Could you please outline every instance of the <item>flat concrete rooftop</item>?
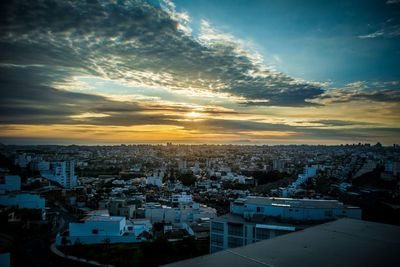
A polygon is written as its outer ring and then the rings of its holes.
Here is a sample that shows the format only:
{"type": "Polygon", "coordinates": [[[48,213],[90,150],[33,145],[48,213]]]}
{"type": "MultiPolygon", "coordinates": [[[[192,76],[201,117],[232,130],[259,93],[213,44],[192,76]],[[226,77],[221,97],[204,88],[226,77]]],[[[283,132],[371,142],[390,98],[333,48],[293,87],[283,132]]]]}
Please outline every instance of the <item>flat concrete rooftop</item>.
{"type": "Polygon", "coordinates": [[[170,264],[165,266],[174,267],[189,266],[193,267],[202,266],[219,266],[242,267],[254,266],[287,267],[297,266],[318,267],[324,266],[329,267],[351,267],[355,266],[380,267],[400,266],[400,227],[396,226],[351,219],[341,219],[336,221],[308,228],[304,230],[281,236],[242,247],[224,251],[213,254],[190,259],[170,264]]]}

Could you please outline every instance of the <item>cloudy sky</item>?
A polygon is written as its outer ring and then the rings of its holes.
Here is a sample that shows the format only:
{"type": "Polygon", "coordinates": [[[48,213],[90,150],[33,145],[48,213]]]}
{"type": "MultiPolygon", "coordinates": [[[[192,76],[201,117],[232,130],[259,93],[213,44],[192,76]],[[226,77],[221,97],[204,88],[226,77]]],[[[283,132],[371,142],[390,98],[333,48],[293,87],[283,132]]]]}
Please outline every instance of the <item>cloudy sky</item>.
{"type": "Polygon", "coordinates": [[[330,144],[380,141],[387,145],[400,142],[400,0],[323,1],[271,0],[174,0],[152,1],[92,0],[61,1],[51,0],[3,1],[0,5],[0,142],[18,144],[40,144],[49,143],[72,144],[159,143],[168,142],[187,143],[288,144],[295,143],[330,144]]]}

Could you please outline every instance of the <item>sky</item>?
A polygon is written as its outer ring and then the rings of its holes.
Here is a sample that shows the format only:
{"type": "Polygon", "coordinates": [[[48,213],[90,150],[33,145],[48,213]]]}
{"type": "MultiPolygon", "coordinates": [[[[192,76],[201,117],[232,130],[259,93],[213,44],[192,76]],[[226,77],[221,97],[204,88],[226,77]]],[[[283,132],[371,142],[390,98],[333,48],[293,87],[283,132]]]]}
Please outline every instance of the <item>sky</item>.
{"type": "Polygon", "coordinates": [[[64,1],[48,0],[8,1],[0,1],[0,142],[7,144],[100,144],[141,143],[284,144],[340,144],[361,142],[391,144],[400,142],[400,0],[331,1],[261,0],[174,0],[125,1],[119,0],[80,0],[64,1]]]}

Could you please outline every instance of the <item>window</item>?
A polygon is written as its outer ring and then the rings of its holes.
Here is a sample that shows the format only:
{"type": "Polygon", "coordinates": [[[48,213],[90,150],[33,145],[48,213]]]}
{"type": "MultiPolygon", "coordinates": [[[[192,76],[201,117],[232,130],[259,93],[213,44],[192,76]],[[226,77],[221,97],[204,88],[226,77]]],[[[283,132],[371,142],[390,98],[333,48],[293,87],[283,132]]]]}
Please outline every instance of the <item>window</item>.
{"type": "Polygon", "coordinates": [[[99,230],[97,229],[92,229],[92,234],[98,234],[99,232],[99,230]]]}
{"type": "Polygon", "coordinates": [[[223,233],[224,229],[224,224],[222,223],[216,222],[212,222],[211,227],[211,231],[214,232],[218,232],[223,233]]]}
{"type": "Polygon", "coordinates": [[[211,234],[210,238],[211,242],[211,245],[222,246],[223,246],[223,236],[218,234],[211,234]]]}
{"type": "Polygon", "coordinates": [[[211,247],[211,253],[213,253],[223,250],[223,248],[212,246],[211,247]]]}
{"type": "Polygon", "coordinates": [[[233,237],[229,237],[228,240],[228,247],[231,248],[239,247],[243,245],[243,239],[241,238],[233,237]]]}
{"type": "Polygon", "coordinates": [[[228,223],[228,234],[230,235],[243,236],[243,224],[240,224],[228,223]]]}
{"type": "Polygon", "coordinates": [[[269,239],[270,237],[270,231],[269,229],[257,228],[256,229],[256,238],[259,239],[269,239]]]}
{"type": "Polygon", "coordinates": [[[261,208],[259,207],[257,207],[257,212],[260,212],[261,208]]]}

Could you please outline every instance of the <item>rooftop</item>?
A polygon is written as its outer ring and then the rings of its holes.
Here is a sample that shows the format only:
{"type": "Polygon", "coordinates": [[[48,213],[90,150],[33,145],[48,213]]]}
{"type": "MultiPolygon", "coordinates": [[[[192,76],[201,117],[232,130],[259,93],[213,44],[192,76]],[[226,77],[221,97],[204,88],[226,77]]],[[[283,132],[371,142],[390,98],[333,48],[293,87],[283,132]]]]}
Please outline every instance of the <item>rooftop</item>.
{"type": "Polygon", "coordinates": [[[120,221],[124,219],[125,219],[125,217],[119,216],[86,216],[88,217],[84,218],[84,221],[96,221],[111,222],[115,222],[120,221]]]}
{"type": "Polygon", "coordinates": [[[280,198],[267,197],[248,197],[245,199],[239,199],[234,202],[247,204],[264,205],[268,205],[285,206],[289,207],[310,208],[342,208],[346,207],[347,208],[351,208],[336,200],[328,200],[306,199],[280,198]]]}
{"type": "Polygon", "coordinates": [[[400,227],[396,226],[351,219],[341,219],[336,221],[308,228],[304,230],[263,241],[242,247],[224,251],[209,255],[169,264],[168,267],[193,266],[229,266],[236,267],[259,266],[282,267],[297,266],[318,267],[323,266],[328,267],[367,266],[372,267],[389,266],[398,266],[399,262],[398,255],[400,248],[400,227]]]}

